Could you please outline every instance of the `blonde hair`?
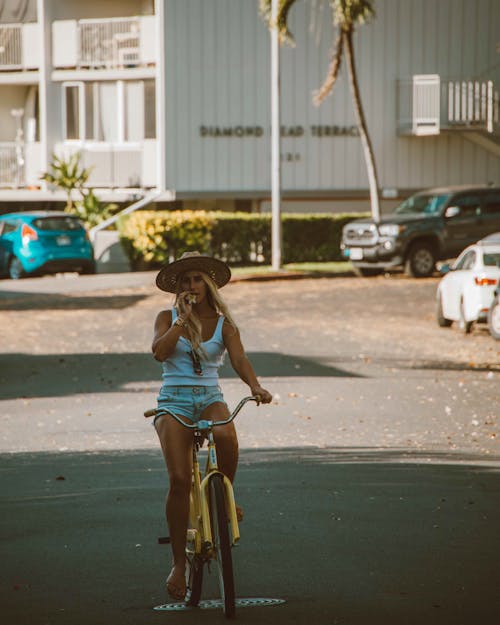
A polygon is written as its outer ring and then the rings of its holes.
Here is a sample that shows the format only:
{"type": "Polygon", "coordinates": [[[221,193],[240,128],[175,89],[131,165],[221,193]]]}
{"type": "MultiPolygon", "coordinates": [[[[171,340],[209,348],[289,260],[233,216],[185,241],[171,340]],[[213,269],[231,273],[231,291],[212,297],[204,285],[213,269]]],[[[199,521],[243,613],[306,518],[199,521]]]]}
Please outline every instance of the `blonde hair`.
{"type": "MultiPolygon", "coordinates": [[[[209,306],[215,310],[219,315],[223,316],[237,332],[237,327],[214,281],[206,273],[199,271],[207,287],[207,299],[209,306]]],[[[194,309],[191,315],[188,319],[184,327],[188,338],[193,348],[202,358],[206,358],[206,353],[202,346],[202,328],[200,319],[194,309]]],[[[183,274],[178,277],[176,292],[175,307],[179,313],[178,302],[181,286],[183,274]]]]}

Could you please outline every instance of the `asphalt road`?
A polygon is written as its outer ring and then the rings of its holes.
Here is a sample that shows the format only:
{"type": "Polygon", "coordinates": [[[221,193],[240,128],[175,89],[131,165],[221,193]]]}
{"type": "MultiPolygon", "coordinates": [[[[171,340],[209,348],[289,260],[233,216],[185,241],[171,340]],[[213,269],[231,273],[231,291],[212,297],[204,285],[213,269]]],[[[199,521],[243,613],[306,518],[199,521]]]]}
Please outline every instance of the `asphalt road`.
{"type": "MultiPolygon", "coordinates": [[[[250,409],[237,422],[242,452],[236,486],[238,500],[246,511],[241,544],[235,551],[238,596],[284,598],[283,606],[240,608],[237,619],[243,623],[446,625],[480,625],[499,622],[500,485],[498,432],[500,372],[498,346],[482,327],[465,337],[455,329],[439,329],[432,318],[436,280],[381,279],[343,279],[231,283],[223,292],[241,327],[246,348],[264,384],[276,395],[273,405],[250,409]]],[[[148,352],[154,316],[171,299],[153,289],[153,274],[124,275],[32,280],[15,283],[0,280],[0,321],[3,333],[0,360],[0,533],[0,599],[2,623],[17,625],[134,625],[142,623],[217,623],[225,621],[217,611],[159,612],[152,610],[167,601],[161,584],[168,571],[168,549],[155,543],[164,532],[163,507],[166,479],[154,432],[140,414],[155,402],[160,370],[148,352]]],[[[245,389],[226,366],[221,381],[230,404],[246,393],[245,389]]],[[[206,597],[214,596],[214,580],[208,580],[206,597]]]]}

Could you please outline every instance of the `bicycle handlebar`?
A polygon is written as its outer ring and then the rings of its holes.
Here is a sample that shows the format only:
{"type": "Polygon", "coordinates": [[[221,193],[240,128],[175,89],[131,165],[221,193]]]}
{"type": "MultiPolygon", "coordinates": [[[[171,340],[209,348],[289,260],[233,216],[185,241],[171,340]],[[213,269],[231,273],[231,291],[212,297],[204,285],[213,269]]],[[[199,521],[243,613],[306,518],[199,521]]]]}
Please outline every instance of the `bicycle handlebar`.
{"type": "Polygon", "coordinates": [[[260,396],[247,396],[241,400],[234,410],[227,419],[222,421],[202,420],[195,423],[188,423],[184,421],[179,417],[173,413],[165,409],[152,409],[144,412],[144,417],[160,416],[167,414],[171,416],[182,425],[187,428],[191,429],[206,430],[212,428],[210,427],[225,425],[233,421],[244,405],[249,401],[255,401],[258,405],[261,401],[260,396]]]}

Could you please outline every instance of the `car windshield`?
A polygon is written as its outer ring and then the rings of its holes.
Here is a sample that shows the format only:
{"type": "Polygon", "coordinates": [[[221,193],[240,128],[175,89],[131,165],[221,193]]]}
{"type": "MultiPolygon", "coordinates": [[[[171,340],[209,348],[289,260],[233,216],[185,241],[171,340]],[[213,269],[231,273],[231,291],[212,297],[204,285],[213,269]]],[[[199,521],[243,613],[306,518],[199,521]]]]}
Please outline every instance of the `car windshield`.
{"type": "Polygon", "coordinates": [[[400,214],[407,213],[411,213],[435,215],[439,213],[443,205],[449,198],[451,194],[434,195],[436,194],[418,194],[410,197],[395,209],[395,213],[400,214]]]}
{"type": "Polygon", "coordinates": [[[67,231],[81,230],[83,226],[76,218],[63,216],[53,216],[49,217],[39,218],[33,221],[33,225],[40,230],[67,231]]]}
{"type": "Polygon", "coordinates": [[[491,252],[487,253],[483,253],[483,262],[485,266],[495,266],[500,267],[500,252],[491,252]]]}

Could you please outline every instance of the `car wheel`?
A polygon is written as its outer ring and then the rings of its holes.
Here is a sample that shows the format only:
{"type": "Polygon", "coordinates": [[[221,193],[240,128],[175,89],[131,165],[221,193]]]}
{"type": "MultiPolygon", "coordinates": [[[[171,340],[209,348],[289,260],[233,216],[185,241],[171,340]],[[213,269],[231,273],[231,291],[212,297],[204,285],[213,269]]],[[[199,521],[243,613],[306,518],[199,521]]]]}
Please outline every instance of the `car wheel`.
{"type": "Polygon", "coordinates": [[[20,261],[17,257],[13,256],[9,264],[9,274],[10,278],[15,280],[23,278],[26,274],[22,265],[20,261]]]}
{"type": "Polygon", "coordinates": [[[500,296],[496,296],[488,312],[488,325],[489,331],[492,337],[496,340],[500,340],[500,296]]]}
{"type": "Polygon", "coordinates": [[[434,273],[436,261],[434,251],[430,245],[425,243],[415,243],[410,249],[407,256],[405,264],[405,271],[408,276],[417,278],[424,277],[429,277],[434,273]]]}
{"type": "Polygon", "coordinates": [[[468,334],[471,332],[473,325],[473,321],[466,321],[465,318],[463,299],[460,304],[460,311],[459,326],[460,330],[466,334],[468,334]]]}
{"type": "Polygon", "coordinates": [[[97,265],[94,264],[86,266],[79,271],[79,275],[94,275],[96,272],[96,266],[97,265]]]}
{"type": "Polygon", "coordinates": [[[452,320],[445,318],[443,314],[442,301],[442,296],[440,292],[437,297],[436,312],[436,316],[437,322],[440,327],[450,327],[452,324],[452,320]]]}

